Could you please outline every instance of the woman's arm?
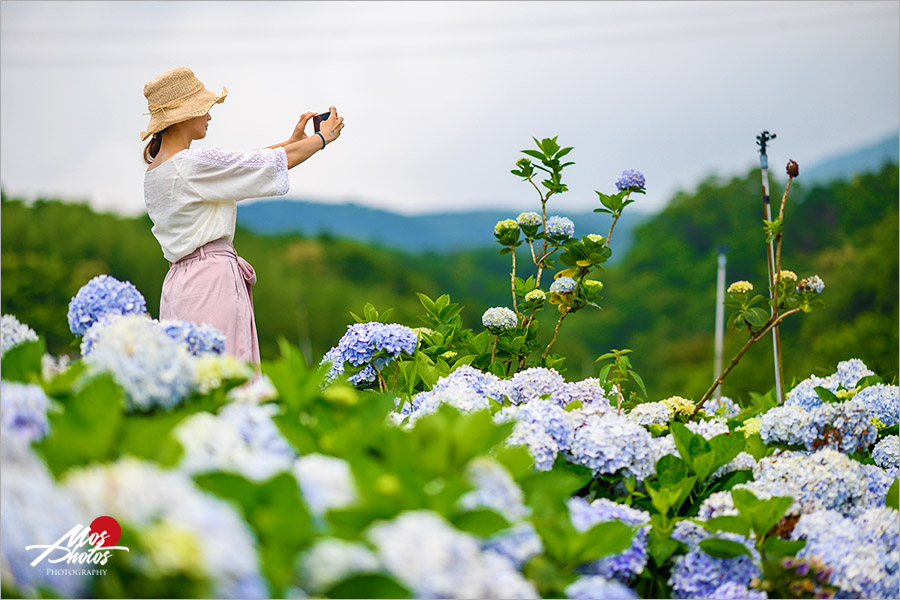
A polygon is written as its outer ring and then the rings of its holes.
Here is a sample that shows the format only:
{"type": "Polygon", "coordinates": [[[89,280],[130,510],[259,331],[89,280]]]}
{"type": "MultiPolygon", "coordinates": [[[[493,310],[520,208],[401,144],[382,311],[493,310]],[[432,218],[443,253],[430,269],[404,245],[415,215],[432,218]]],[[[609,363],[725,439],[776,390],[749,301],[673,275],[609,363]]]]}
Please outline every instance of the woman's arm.
{"type": "MultiPolygon", "coordinates": [[[[297,140],[290,140],[283,144],[287,157],[289,169],[303,162],[323,148],[323,138],[326,145],[338,138],[343,127],[343,118],[338,116],[336,108],[330,106],[331,114],[328,119],[322,122],[320,128],[321,138],[318,134],[297,140]]],[[[315,113],[306,113],[300,122],[305,126],[306,118],[315,113]]],[[[298,123],[298,127],[302,131],[301,123],[298,123]]]]}

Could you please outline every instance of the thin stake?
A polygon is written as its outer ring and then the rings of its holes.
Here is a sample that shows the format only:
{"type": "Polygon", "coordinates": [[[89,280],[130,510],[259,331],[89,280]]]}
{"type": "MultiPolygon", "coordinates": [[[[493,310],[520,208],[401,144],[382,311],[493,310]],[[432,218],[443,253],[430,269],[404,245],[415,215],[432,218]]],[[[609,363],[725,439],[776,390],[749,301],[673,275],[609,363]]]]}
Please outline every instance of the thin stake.
{"type": "MultiPolygon", "coordinates": [[[[762,191],[765,220],[772,221],[770,203],[768,169],[768,158],[766,152],[766,145],[768,141],[776,138],[775,134],[770,135],[768,131],[764,131],[756,138],[760,151],[760,162],[762,181],[762,191]]],[[[783,386],[781,352],[779,331],[777,325],[772,329],[773,337],[773,345],[775,380],[776,399],[779,405],[783,403],[783,386]]],[[[775,255],[773,241],[768,241],[767,246],[767,261],[770,291],[770,297],[774,298],[775,292],[774,288],[776,277],[774,261],[775,255]]],[[[778,307],[772,306],[771,316],[776,316],[778,307]]]]}
{"type": "MultiPolygon", "coordinates": [[[[717,291],[715,325],[715,343],[714,378],[721,372],[722,368],[723,340],[724,336],[724,302],[725,286],[726,264],[727,261],[724,248],[719,248],[717,276],[717,291]]],[[[716,386],[715,398],[720,398],[722,393],[721,386],[716,386]]]]}

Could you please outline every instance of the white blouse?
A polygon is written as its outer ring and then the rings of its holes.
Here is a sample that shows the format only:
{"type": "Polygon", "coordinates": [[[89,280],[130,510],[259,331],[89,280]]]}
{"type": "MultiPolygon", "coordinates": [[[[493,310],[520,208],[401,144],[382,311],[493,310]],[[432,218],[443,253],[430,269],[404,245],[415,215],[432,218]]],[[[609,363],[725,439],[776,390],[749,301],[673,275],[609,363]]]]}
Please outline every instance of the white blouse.
{"type": "Polygon", "coordinates": [[[286,151],[282,148],[253,150],[248,152],[233,152],[219,148],[199,149],[188,149],[177,153],[160,165],[146,172],[144,182],[145,203],[153,226],[151,231],[159,242],[166,260],[174,263],[206,243],[224,237],[233,242],[236,223],[237,201],[247,199],[286,195],[290,187],[286,151]]]}

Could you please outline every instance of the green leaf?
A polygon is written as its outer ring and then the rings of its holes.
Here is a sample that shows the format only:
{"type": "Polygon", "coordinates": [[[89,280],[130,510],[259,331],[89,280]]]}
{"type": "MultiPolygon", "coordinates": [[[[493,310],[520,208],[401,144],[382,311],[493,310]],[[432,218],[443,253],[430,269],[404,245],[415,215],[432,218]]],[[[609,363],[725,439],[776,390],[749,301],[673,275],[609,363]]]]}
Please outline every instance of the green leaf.
{"type": "Polygon", "coordinates": [[[769,317],[769,313],[763,309],[756,307],[748,308],[744,313],[744,317],[749,324],[755,329],[761,328],[767,321],[769,317]]]}
{"type": "Polygon", "coordinates": [[[739,534],[745,537],[749,535],[751,528],[750,522],[741,516],[722,516],[711,518],[705,521],[699,520],[694,521],[711,532],[723,531],[735,533],[739,534]]]}
{"type": "Polygon", "coordinates": [[[657,566],[662,566],[675,551],[677,551],[681,544],[676,540],[674,540],[663,534],[658,533],[658,529],[650,529],[650,538],[648,542],[648,552],[657,566]]]}
{"type": "Polygon", "coordinates": [[[324,592],[323,597],[340,599],[355,598],[364,598],[379,599],[383,598],[406,599],[414,597],[411,591],[406,588],[394,579],[386,575],[378,573],[366,573],[364,574],[355,574],[343,580],[324,592]]]}
{"type": "Polygon", "coordinates": [[[452,518],[451,521],[457,529],[468,532],[478,537],[486,538],[492,535],[510,527],[510,523],[499,513],[490,509],[479,508],[474,510],[467,511],[452,518]]]}
{"type": "Polygon", "coordinates": [[[41,380],[42,368],[42,358],[46,351],[46,346],[44,340],[39,338],[38,340],[26,341],[11,348],[4,353],[0,365],[3,380],[9,382],[36,383],[41,380]]]}
{"type": "Polygon", "coordinates": [[[667,454],[660,458],[656,465],[656,472],[658,481],[662,487],[667,487],[675,485],[688,476],[688,465],[682,460],[670,454],[667,454]]]}
{"type": "Polygon", "coordinates": [[[876,374],[873,374],[860,378],[855,386],[861,389],[867,387],[883,383],[882,378],[876,374]]]}
{"type": "Polygon", "coordinates": [[[769,536],[763,543],[763,549],[769,557],[779,558],[789,556],[795,556],[797,552],[804,548],[806,544],[806,539],[794,540],[785,540],[775,536],[769,536]]]}
{"type": "Polygon", "coordinates": [[[709,555],[715,558],[721,558],[726,559],[735,558],[742,555],[752,556],[746,546],[740,543],[729,540],[717,538],[707,538],[699,542],[699,547],[709,555]]]}
{"type": "Polygon", "coordinates": [[[123,414],[124,392],[107,372],[91,378],[75,395],[63,401],[64,411],[48,413],[50,434],[35,445],[35,449],[43,456],[49,468],[57,477],[68,468],[109,458],[115,447],[123,414]]]}
{"type": "Polygon", "coordinates": [[[773,527],[778,523],[792,503],[792,498],[787,496],[775,497],[765,500],[760,500],[750,491],[743,489],[732,489],[731,494],[735,505],[741,516],[750,520],[754,532],[758,539],[762,539],[769,531],[773,527]]]}
{"type": "Polygon", "coordinates": [[[746,441],[742,433],[725,433],[717,435],[710,439],[709,443],[715,455],[715,460],[712,468],[714,472],[734,459],[739,453],[743,451],[746,445],[746,441]]]}
{"type": "Polygon", "coordinates": [[[647,396],[646,388],[642,379],[637,373],[633,371],[629,371],[629,375],[634,379],[641,389],[645,397],[647,396]]]}
{"type": "Polygon", "coordinates": [[[577,565],[597,560],[605,556],[619,553],[630,547],[636,530],[635,528],[617,520],[613,520],[596,524],[584,534],[574,560],[577,565]]]}
{"type": "Polygon", "coordinates": [[[900,510],[900,493],[898,493],[898,486],[900,486],[900,479],[895,479],[893,483],[890,487],[887,494],[885,504],[886,506],[895,510],[900,510]]]}
{"type": "Polygon", "coordinates": [[[818,396],[823,402],[830,403],[840,403],[841,401],[834,393],[827,389],[818,385],[814,390],[818,396]]]}

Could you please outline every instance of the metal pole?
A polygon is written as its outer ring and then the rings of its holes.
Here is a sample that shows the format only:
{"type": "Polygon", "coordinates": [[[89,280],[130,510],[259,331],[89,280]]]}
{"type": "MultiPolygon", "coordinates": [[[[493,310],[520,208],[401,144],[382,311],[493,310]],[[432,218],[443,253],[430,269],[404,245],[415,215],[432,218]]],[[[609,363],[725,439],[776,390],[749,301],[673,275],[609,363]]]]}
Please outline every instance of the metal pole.
{"type": "MultiPolygon", "coordinates": [[[[772,221],[770,203],[768,170],[768,158],[766,152],[766,145],[769,140],[775,139],[775,134],[770,135],[768,131],[763,131],[757,138],[757,143],[760,147],[760,162],[762,181],[762,189],[765,220],[772,221]]],[[[773,352],[775,379],[776,400],[779,405],[783,403],[783,385],[781,371],[780,337],[778,327],[772,328],[773,338],[773,352]]],[[[769,277],[770,297],[774,297],[775,270],[774,259],[774,242],[770,240],[767,244],[768,271],[769,277]]],[[[776,307],[772,306],[772,316],[776,314],[776,307]]]]}
{"type": "MultiPolygon", "coordinates": [[[[724,306],[725,284],[726,257],[724,248],[720,248],[718,256],[717,289],[715,323],[715,343],[714,380],[718,377],[722,370],[722,361],[724,330],[724,306]]],[[[721,384],[715,389],[715,398],[721,398],[721,384]]]]}

